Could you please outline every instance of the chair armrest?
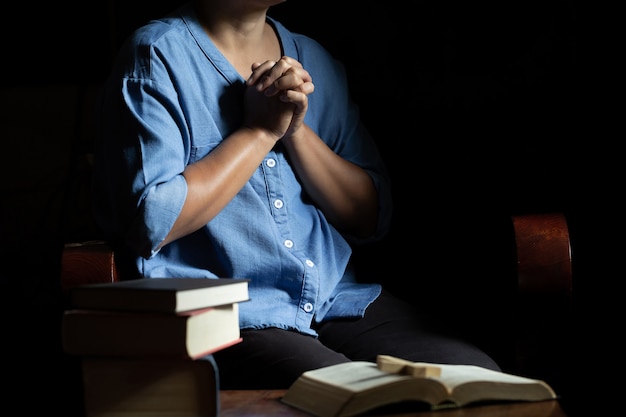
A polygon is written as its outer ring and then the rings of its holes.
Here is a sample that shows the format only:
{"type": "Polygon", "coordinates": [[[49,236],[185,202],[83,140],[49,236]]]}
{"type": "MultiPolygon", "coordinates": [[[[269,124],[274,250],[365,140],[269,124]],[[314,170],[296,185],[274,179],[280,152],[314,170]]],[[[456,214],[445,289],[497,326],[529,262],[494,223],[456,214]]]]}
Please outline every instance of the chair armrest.
{"type": "Polygon", "coordinates": [[[544,214],[533,214],[512,216],[515,237],[517,270],[517,287],[520,295],[547,294],[561,293],[570,297],[572,292],[572,269],[571,248],[568,227],[565,217],[562,213],[548,213],[544,214]]]}
{"type": "Polygon", "coordinates": [[[112,282],[120,280],[114,250],[105,241],[87,241],[89,242],[71,243],[66,244],[63,249],[61,265],[61,284],[63,291],[67,291],[73,287],[79,285],[112,282]]]}
{"type": "Polygon", "coordinates": [[[515,346],[515,358],[513,372],[546,380],[559,392],[567,390],[567,377],[571,363],[568,355],[574,342],[573,338],[574,332],[572,262],[572,253],[568,228],[565,216],[561,212],[512,216],[515,236],[517,271],[517,303],[513,304],[515,313],[512,323],[515,346]]]}

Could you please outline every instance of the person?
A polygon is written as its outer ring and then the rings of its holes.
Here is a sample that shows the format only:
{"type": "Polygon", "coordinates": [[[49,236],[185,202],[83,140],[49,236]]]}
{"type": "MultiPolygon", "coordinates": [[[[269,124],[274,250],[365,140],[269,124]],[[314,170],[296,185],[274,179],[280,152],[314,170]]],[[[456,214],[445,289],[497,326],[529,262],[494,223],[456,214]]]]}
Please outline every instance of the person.
{"type": "Polygon", "coordinates": [[[95,145],[94,180],[94,215],[105,236],[131,263],[138,276],[151,279],[181,276],[199,278],[239,277],[249,279],[250,300],[239,304],[242,342],[215,353],[222,389],[257,389],[286,388],[304,371],[352,360],[375,360],[377,354],[387,354],[414,361],[473,364],[500,370],[497,362],[473,344],[435,332],[414,313],[414,307],[383,290],[383,284],[359,281],[351,261],[354,246],[380,241],[390,228],[392,209],[390,177],[376,145],[360,119],[357,105],[349,96],[346,68],[314,39],[291,31],[267,13],[271,7],[285,0],[198,0],[185,3],[167,16],[149,22],[134,32],[121,48],[97,107],[100,133],[95,145]]]}

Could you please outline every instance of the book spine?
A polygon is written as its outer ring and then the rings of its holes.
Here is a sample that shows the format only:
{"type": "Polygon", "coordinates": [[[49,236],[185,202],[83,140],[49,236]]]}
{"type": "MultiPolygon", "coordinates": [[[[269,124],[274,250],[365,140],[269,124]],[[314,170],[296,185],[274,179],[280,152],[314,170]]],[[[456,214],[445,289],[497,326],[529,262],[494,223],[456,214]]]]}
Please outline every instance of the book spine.
{"type": "Polygon", "coordinates": [[[106,355],[110,356],[139,355],[169,355],[188,356],[187,346],[186,323],[189,317],[170,315],[165,315],[161,317],[152,315],[142,315],[92,314],[85,312],[74,313],[70,312],[64,315],[62,325],[62,340],[64,352],[73,355],[106,355]]]}

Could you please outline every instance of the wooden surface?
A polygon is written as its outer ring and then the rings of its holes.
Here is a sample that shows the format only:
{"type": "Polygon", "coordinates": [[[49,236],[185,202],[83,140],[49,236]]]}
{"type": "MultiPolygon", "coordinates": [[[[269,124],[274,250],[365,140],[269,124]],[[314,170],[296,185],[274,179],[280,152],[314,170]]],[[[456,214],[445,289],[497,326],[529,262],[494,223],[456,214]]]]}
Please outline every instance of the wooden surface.
{"type": "MultiPolygon", "coordinates": [[[[498,404],[433,411],[415,411],[405,410],[390,414],[364,414],[360,416],[397,417],[525,417],[567,417],[558,401],[546,401],[542,402],[498,404]]],[[[311,415],[281,403],[280,399],[285,392],[284,390],[252,390],[230,391],[220,391],[220,402],[221,406],[220,417],[311,417],[311,415]]]]}

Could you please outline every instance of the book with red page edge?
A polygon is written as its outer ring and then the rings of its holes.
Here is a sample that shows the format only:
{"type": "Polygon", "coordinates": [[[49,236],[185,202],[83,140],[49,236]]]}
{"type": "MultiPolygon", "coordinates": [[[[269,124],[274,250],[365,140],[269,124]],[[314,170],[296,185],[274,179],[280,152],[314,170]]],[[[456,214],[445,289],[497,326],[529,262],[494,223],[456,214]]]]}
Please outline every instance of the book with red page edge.
{"type": "Polygon", "coordinates": [[[226,305],[177,313],[130,312],[118,311],[76,309],[65,311],[62,320],[62,342],[64,352],[71,355],[96,356],[127,356],[136,357],[163,356],[195,359],[228,347],[241,341],[239,323],[239,309],[238,302],[226,305]]]}

